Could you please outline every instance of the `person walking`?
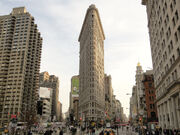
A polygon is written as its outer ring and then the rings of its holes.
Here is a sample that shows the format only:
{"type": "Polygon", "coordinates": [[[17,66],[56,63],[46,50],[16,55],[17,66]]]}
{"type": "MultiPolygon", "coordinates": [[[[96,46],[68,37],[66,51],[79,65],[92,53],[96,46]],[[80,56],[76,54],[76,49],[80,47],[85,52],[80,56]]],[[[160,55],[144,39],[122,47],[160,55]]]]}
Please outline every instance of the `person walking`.
{"type": "Polygon", "coordinates": [[[99,135],[104,135],[104,128],[100,133],[99,135]]]}
{"type": "Polygon", "coordinates": [[[32,135],[32,133],[30,129],[28,132],[28,135],[32,135]]]}
{"type": "Polygon", "coordinates": [[[63,135],[63,130],[61,129],[59,133],[59,135],[63,135]]]}
{"type": "Polygon", "coordinates": [[[92,135],[95,135],[95,128],[93,128],[92,131],[92,135]]]}
{"type": "Polygon", "coordinates": [[[162,128],[160,126],[159,130],[159,134],[162,135],[162,128]]]}
{"type": "Polygon", "coordinates": [[[45,130],[47,131],[43,134],[45,135],[49,135],[49,130],[45,130]]]}
{"type": "Polygon", "coordinates": [[[43,134],[46,135],[52,135],[52,130],[48,130],[43,134]]]}

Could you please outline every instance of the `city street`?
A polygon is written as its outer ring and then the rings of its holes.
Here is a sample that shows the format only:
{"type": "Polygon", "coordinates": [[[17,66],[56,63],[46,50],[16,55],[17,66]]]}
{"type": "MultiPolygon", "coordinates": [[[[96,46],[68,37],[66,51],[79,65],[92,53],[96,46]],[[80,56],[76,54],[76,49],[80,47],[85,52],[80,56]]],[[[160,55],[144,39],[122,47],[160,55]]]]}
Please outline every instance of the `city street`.
{"type": "MultiPolygon", "coordinates": [[[[115,135],[137,135],[139,134],[134,132],[130,129],[128,130],[125,128],[121,129],[123,128],[119,128],[117,133],[117,130],[113,130],[115,131],[115,135]]],[[[87,133],[87,131],[82,132],[84,131],[80,131],[80,130],[78,127],[76,134],[74,135],[91,135],[93,134],[87,133]]],[[[96,130],[95,135],[99,135],[102,130],[104,129],[102,128],[98,130],[96,130]]],[[[72,132],[69,130],[67,130],[66,133],[62,134],[65,135],[72,135],[72,132]]],[[[59,130],[57,130],[53,132],[52,135],[59,135],[59,130]]],[[[33,135],[42,135],[44,134],[33,133],[33,135]]]]}

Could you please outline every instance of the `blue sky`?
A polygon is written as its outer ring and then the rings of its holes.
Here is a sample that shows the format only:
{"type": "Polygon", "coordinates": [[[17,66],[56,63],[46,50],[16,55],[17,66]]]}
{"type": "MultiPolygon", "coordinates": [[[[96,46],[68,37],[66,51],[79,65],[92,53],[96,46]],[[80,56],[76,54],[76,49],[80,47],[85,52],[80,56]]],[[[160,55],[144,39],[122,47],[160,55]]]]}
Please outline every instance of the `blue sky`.
{"type": "Polygon", "coordinates": [[[28,12],[35,17],[35,21],[38,25],[39,31],[41,32],[43,39],[43,44],[41,64],[41,71],[46,71],[59,77],[60,81],[60,94],[59,98],[63,105],[63,112],[67,111],[69,104],[70,80],[73,75],[77,75],[79,72],[79,46],[78,39],[86,11],[90,4],[95,4],[99,11],[106,39],[104,43],[105,61],[105,73],[112,76],[112,85],[116,96],[121,102],[126,114],[128,114],[129,102],[129,96],[125,93],[131,93],[133,85],[135,84],[135,74],[137,62],[139,61],[145,71],[152,67],[151,57],[147,24],[146,10],[145,6],[141,5],[141,0],[112,0],[114,1],[106,0],[0,0],[0,15],[9,14],[15,6],[16,7],[25,6],[28,12]]]}

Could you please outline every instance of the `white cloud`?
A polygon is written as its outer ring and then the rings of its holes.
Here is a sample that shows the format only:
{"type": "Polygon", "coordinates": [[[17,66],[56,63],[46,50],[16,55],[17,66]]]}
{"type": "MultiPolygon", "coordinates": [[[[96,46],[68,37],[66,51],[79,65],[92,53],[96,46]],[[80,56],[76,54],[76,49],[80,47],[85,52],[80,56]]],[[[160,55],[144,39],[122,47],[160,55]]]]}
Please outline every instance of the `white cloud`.
{"type": "MultiPolygon", "coordinates": [[[[125,108],[129,108],[129,100],[125,93],[131,93],[132,86],[134,85],[136,65],[139,60],[142,64],[143,68],[151,67],[151,57],[148,36],[146,12],[145,7],[141,5],[141,1],[127,0],[115,0],[111,1],[107,0],[37,0],[1,0],[0,3],[1,15],[10,13],[13,7],[26,6],[27,10],[34,16],[39,29],[42,34],[43,38],[42,60],[41,65],[41,71],[47,71],[60,77],[60,100],[63,104],[63,109],[64,113],[68,109],[69,103],[70,80],[72,76],[78,74],[79,70],[79,47],[78,38],[85,15],[86,11],[90,4],[94,3],[99,11],[100,15],[106,38],[105,43],[105,72],[112,75],[112,82],[115,93],[122,103],[125,108]]],[[[128,113],[126,109],[123,110],[128,113]]]]}

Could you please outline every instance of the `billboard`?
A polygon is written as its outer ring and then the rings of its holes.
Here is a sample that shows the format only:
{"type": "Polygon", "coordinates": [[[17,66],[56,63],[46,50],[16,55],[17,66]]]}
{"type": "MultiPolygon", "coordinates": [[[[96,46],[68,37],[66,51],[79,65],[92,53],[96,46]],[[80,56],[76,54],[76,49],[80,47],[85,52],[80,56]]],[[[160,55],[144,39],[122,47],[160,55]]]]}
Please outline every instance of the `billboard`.
{"type": "Polygon", "coordinates": [[[79,97],[79,77],[73,77],[72,80],[71,84],[72,82],[72,91],[71,89],[72,93],[72,97],[79,97]]]}
{"type": "Polygon", "coordinates": [[[52,89],[51,88],[41,87],[40,86],[39,93],[39,97],[44,98],[50,98],[51,97],[51,93],[52,89]]]}

